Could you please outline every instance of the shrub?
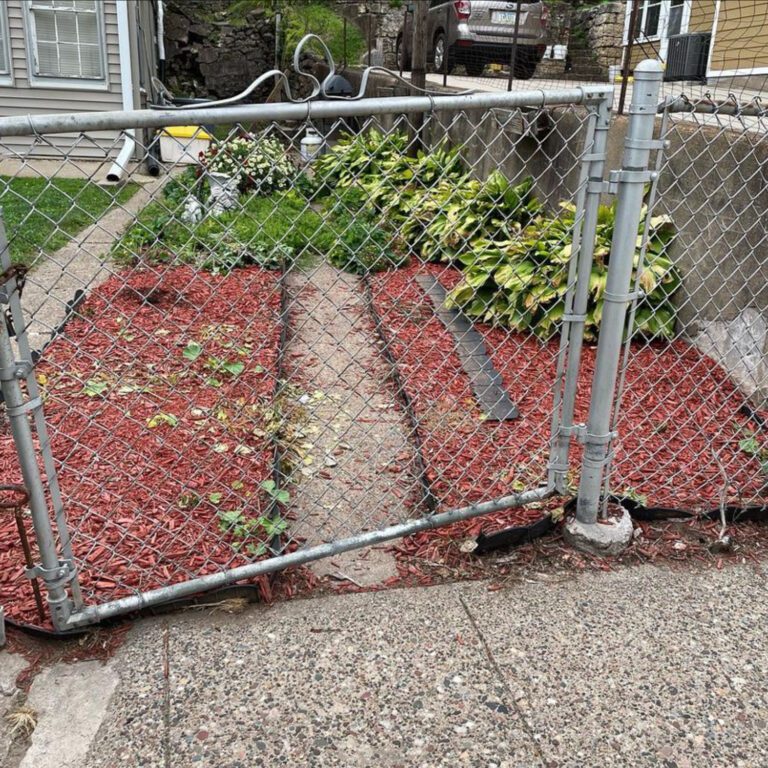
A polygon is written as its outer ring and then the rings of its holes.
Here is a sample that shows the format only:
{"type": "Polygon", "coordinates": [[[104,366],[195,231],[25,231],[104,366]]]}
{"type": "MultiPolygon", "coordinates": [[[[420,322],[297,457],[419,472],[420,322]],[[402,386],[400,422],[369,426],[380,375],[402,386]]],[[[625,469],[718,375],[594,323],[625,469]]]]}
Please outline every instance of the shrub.
{"type": "MultiPolygon", "coordinates": [[[[575,212],[574,206],[563,204],[561,216],[553,217],[539,215],[510,240],[477,239],[473,244],[473,248],[457,257],[464,269],[464,279],[448,296],[449,305],[461,308],[468,316],[524,332],[531,331],[542,337],[551,337],[563,315],[575,212]]],[[[664,254],[673,235],[668,217],[656,217],[650,220],[650,235],[644,267],[640,275],[640,284],[645,294],[638,305],[633,332],[647,336],[669,338],[674,334],[675,311],[670,299],[680,283],[679,273],[664,254]]],[[[602,315],[611,241],[615,220],[615,206],[601,206],[590,286],[585,338],[594,341],[602,315]]],[[[639,238],[635,260],[635,276],[639,258],[639,238]]],[[[645,213],[639,231],[644,227],[645,213]]]]}
{"type": "Polygon", "coordinates": [[[515,186],[499,172],[495,170],[486,181],[468,180],[459,186],[452,181],[441,181],[431,193],[423,195],[412,209],[403,229],[403,236],[420,256],[427,261],[454,261],[458,255],[467,250],[472,250],[477,240],[509,240],[541,210],[532,193],[533,180],[529,178],[515,186]]]}
{"type": "Polygon", "coordinates": [[[224,174],[238,179],[238,188],[241,192],[252,191],[259,195],[267,195],[273,192],[287,189],[297,172],[289,158],[285,148],[278,139],[265,137],[256,139],[248,137],[238,137],[212,146],[205,152],[201,154],[201,164],[210,172],[224,174]]]}
{"type": "Polygon", "coordinates": [[[387,230],[367,220],[353,220],[349,219],[346,227],[341,223],[339,232],[328,254],[328,259],[333,266],[356,274],[364,274],[402,266],[409,258],[398,250],[398,244],[387,230]]]}

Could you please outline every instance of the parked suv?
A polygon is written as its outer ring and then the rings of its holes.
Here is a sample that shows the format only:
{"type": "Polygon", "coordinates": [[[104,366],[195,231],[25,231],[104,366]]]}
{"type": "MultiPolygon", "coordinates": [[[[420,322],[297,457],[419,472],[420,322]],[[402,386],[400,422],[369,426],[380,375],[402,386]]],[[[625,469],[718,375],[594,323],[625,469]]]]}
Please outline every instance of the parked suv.
{"type": "MultiPolygon", "coordinates": [[[[480,76],[488,63],[509,64],[511,60],[518,3],[498,0],[431,0],[428,14],[427,35],[427,58],[437,72],[450,73],[457,64],[464,65],[469,76],[480,76]]],[[[548,12],[543,2],[521,2],[514,72],[515,78],[530,79],[544,54],[546,44],[548,12]]],[[[409,3],[403,25],[397,38],[397,64],[404,70],[410,70],[413,26],[413,3],[409,3]]]]}

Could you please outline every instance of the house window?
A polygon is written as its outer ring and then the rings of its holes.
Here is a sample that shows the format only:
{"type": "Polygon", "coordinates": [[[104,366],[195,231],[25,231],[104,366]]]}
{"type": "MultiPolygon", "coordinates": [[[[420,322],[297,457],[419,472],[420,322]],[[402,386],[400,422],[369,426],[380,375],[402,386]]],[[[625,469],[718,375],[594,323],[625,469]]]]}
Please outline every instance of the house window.
{"type": "Polygon", "coordinates": [[[0,79],[7,81],[10,76],[10,56],[8,27],[6,13],[6,8],[4,4],[0,7],[0,79]]]}
{"type": "Polygon", "coordinates": [[[658,38],[661,16],[661,12],[662,0],[642,0],[638,7],[633,36],[635,40],[654,38],[658,38]]]}
{"type": "Polygon", "coordinates": [[[668,36],[677,35],[681,33],[682,29],[683,18],[685,10],[685,0],[672,0],[669,13],[668,32],[668,36]]]}
{"type": "Polygon", "coordinates": [[[102,6],[100,0],[28,0],[30,39],[33,54],[32,73],[36,78],[61,78],[97,81],[105,78],[104,48],[102,6]]]}

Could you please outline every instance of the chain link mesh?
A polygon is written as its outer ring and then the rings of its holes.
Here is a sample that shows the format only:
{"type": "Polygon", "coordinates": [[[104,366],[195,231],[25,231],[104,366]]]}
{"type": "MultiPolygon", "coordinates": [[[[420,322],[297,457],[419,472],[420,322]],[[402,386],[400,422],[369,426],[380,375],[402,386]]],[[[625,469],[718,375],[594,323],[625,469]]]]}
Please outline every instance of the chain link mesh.
{"type": "MultiPolygon", "coordinates": [[[[608,196],[599,211],[587,315],[576,319],[571,312],[580,231],[599,120],[596,100],[592,105],[419,112],[273,122],[222,124],[220,115],[181,130],[104,132],[2,139],[0,199],[8,240],[0,289],[12,295],[8,323],[19,358],[35,361],[25,394],[42,397],[45,419],[36,413],[38,447],[62,552],[76,563],[75,609],[107,603],[322,545],[327,556],[276,581],[263,574],[255,582],[263,597],[294,593],[328,579],[362,588],[396,583],[410,566],[395,550],[380,545],[346,552],[338,542],[459,509],[475,511],[445,520],[451,527],[419,536],[421,552],[435,547],[435,535],[458,545],[481,532],[535,522],[574,488],[581,446],[562,456],[555,448],[587,415],[615,216],[608,196]],[[586,325],[573,407],[574,424],[562,419],[568,326],[576,320],[586,325]],[[113,186],[102,183],[126,141],[136,141],[136,157],[113,186]],[[498,497],[543,488],[538,505],[495,504],[498,497]]],[[[766,488],[765,395],[765,287],[759,255],[765,241],[765,118],[757,104],[681,113],[679,99],[664,118],[659,135],[668,141],[638,234],[635,302],[616,415],[610,491],[645,504],[697,511],[721,504],[762,505],[766,488]]],[[[0,523],[0,598],[12,618],[33,622],[35,609],[12,524],[0,523]]],[[[19,480],[19,461],[6,420],[0,420],[0,464],[4,479],[19,480]]],[[[609,155],[621,144],[621,122],[611,127],[609,155]]]]}
{"type": "Polygon", "coordinates": [[[666,243],[645,239],[645,253],[664,253],[674,264],[675,275],[659,263],[659,272],[674,282],[675,320],[663,345],[636,340],[626,347],[624,392],[616,422],[620,438],[612,479],[614,490],[639,497],[649,504],[697,511],[722,505],[763,506],[768,485],[765,415],[767,386],[765,317],[766,307],[765,274],[761,256],[766,244],[766,117],[758,104],[730,99],[718,106],[707,99],[686,101],[682,108],[695,111],[677,112],[673,101],[665,113],[659,136],[670,143],[659,163],[659,177],[650,200],[650,221],[659,216],[673,223],[674,237],[666,243]]]}
{"type": "MultiPolygon", "coordinates": [[[[467,276],[475,253],[494,263],[517,260],[512,247],[523,234],[560,253],[550,268],[558,297],[569,287],[570,250],[589,112],[579,106],[522,113],[515,109],[400,114],[296,123],[212,125],[133,136],[149,167],[132,162],[118,185],[103,185],[105,173],[129,135],[123,130],[108,140],[83,133],[60,148],[58,135],[36,135],[26,143],[5,140],[1,200],[12,262],[28,268],[22,298],[24,334],[35,353],[34,383],[39,386],[62,503],[56,522],[69,533],[84,606],[103,603],[251,563],[546,484],[562,316],[550,295],[526,309],[539,325],[527,327],[510,302],[505,323],[474,323],[484,315],[466,297],[455,300],[469,315],[446,309],[446,292],[482,287],[467,276]],[[99,145],[103,161],[79,159],[78,147],[99,145]]],[[[377,547],[327,558],[278,582],[257,580],[264,598],[277,589],[290,594],[325,577],[367,587],[398,579],[398,561],[390,550],[377,547]]],[[[9,567],[0,597],[13,619],[33,619],[10,526],[3,526],[0,550],[9,567]]],[[[13,442],[3,421],[0,454],[4,477],[19,475],[13,442]]],[[[496,513],[496,526],[539,519],[540,508],[496,513]]]]}

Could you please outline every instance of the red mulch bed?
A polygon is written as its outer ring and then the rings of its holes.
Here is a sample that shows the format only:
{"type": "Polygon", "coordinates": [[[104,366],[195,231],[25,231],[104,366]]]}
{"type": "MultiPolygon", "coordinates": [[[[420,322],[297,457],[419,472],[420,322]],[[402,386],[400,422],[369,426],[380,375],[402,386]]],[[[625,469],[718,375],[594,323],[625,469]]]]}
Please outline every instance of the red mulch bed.
{"type": "MultiPolygon", "coordinates": [[[[432,486],[443,510],[504,495],[523,487],[534,487],[546,477],[555,364],[559,341],[542,342],[534,337],[477,324],[495,366],[501,373],[507,390],[520,409],[521,419],[502,423],[483,421],[448,331],[434,315],[432,303],[413,279],[420,273],[433,273],[447,289],[459,282],[460,272],[442,265],[413,265],[405,269],[374,275],[371,279],[372,298],[391,342],[391,348],[421,424],[424,453],[432,486]]],[[[695,511],[718,506],[723,484],[716,453],[728,476],[727,501],[740,505],[766,502],[759,461],[738,449],[745,429],[757,430],[759,426],[738,411],[746,399],[719,366],[682,340],[670,344],[635,344],[628,371],[612,478],[613,492],[632,490],[647,497],[647,504],[695,511]]],[[[400,553],[427,559],[446,559],[446,543],[538,519],[543,509],[563,505],[557,498],[539,506],[501,512],[417,535],[404,542],[400,553]]],[[[575,420],[586,420],[596,347],[585,344],[575,420]]],[[[579,448],[574,445],[570,465],[578,471],[579,448]]]]}
{"type": "MultiPolygon", "coordinates": [[[[270,500],[259,485],[272,474],[273,449],[265,427],[264,411],[273,401],[280,329],[279,275],[254,267],[217,277],[185,267],[124,271],[95,289],[61,336],[49,347],[37,369],[44,393],[46,414],[86,603],[101,602],[244,564],[252,559],[233,550],[233,537],[219,528],[218,510],[243,509],[250,518],[266,512],[270,500]],[[237,375],[211,369],[210,357],[244,364],[237,375]],[[202,345],[202,354],[194,361],[184,358],[183,349],[192,340],[202,345]],[[88,395],[83,388],[88,381],[97,392],[88,395]]],[[[12,620],[33,624],[38,623],[11,514],[0,522],[0,602],[12,620]]],[[[19,482],[20,476],[10,436],[0,432],[0,474],[6,482],[19,482]]]]}

